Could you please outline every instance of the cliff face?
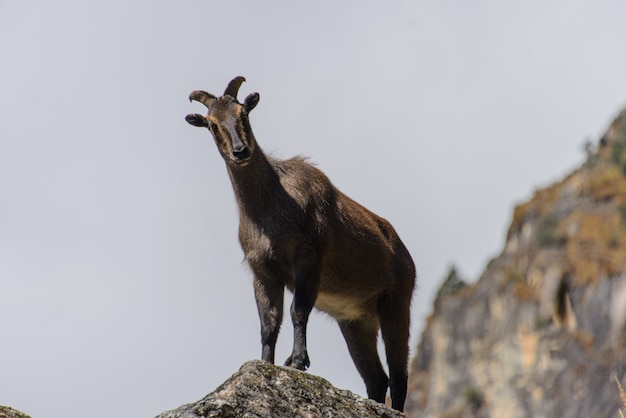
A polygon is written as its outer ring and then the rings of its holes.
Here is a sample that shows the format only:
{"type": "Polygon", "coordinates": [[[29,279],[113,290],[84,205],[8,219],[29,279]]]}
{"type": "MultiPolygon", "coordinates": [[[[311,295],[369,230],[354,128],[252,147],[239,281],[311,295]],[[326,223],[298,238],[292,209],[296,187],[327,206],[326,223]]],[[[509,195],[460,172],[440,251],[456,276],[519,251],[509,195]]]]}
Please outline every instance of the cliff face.
{"type": "Polygon", "coordinates": [[[464,285],[452,272],[442,287],[434,304],[434,311],[428,320],[411,367],[407,416],[416,417],[616,417],[623,406],[618,385],[626,380],[626,359],[624,355],[624,327],[626,318],[626,110],[614,122],[597,146],[589,145],[587,161],[563,180],[536,193],[532,200],[516,207],[503,252],[490,262],[476,284],[464,285]]]}

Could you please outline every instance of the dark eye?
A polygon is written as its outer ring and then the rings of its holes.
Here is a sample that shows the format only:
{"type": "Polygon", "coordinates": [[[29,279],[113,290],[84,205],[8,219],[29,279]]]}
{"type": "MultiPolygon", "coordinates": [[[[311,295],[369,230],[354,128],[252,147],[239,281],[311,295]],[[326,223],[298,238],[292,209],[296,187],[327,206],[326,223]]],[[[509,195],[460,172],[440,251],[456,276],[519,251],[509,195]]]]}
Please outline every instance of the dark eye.
{"type": "Polygon", "coordinates": [[[209,122],[208,126],[210,131],[213,133],[216,133],[218,129],[216,124],[212,123],[214,122],[209,122]]]}

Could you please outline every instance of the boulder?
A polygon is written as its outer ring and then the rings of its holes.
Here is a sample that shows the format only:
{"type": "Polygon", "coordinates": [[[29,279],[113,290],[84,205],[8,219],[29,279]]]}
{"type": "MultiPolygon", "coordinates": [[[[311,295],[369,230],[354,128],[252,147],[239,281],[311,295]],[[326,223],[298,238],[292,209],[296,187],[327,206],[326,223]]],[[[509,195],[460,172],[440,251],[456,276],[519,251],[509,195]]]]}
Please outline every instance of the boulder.
{"type": "Polygon", "coordinates": [[[215,418],[234,418],[238,417],[255,418],[277,417],[284,418],[294,417],[363,418],[395,418],[404,417],[404,414],[376,402],[361,397],[349,391],[338,389],[322,378],[290,368],[277,366],[255,359],[244,364],[241,369],[214,391],[200,400],[160,414],[157,418],[196,418],[200,417],[215,418]]]}

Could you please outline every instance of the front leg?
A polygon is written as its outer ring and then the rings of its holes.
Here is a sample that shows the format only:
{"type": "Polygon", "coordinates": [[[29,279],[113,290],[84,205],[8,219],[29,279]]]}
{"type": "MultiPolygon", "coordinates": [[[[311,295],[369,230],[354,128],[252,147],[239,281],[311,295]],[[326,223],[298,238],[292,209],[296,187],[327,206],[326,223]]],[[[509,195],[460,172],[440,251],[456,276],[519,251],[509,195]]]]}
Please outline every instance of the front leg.
{"type": "Polygon", "coordinates": [[[255,274],[254,279],[254,289],[258,312],[261,324],[262,360],[267,361],[274,364],[276,343],[282,321],[283,313],[284,287],[283,283],[278,280],[265,277],[255,274]]]}
{"type": "Polygon", "coordinates": [[[307,343],[306,338],[308,318],[316,300],[320,280],[319,265],[316,259],[308,257],[302,257],[295,263],[294,270],[294,296],[290,311],[294,329],[294,343],[291,355],[285,362],[285,366],[292,367],[301,370],[305,370],[309,367],[310,363],[307,351],[307,343]]]}

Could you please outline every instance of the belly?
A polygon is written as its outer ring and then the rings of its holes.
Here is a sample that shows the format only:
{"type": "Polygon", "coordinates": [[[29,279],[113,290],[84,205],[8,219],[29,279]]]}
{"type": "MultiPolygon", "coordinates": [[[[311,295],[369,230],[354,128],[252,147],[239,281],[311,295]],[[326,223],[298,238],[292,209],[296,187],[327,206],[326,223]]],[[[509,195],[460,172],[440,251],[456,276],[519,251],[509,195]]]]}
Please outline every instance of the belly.
{"type": "Polygon", "coordinates": [[[341,295],[336,295],[325,293],[319,293],[316,300],[315,305],[316,308],[329,314],[337,319],[348,320],[355,320],[361,318],[366,315],[367,310],[361,302],[349,297],[341,295]]]}

